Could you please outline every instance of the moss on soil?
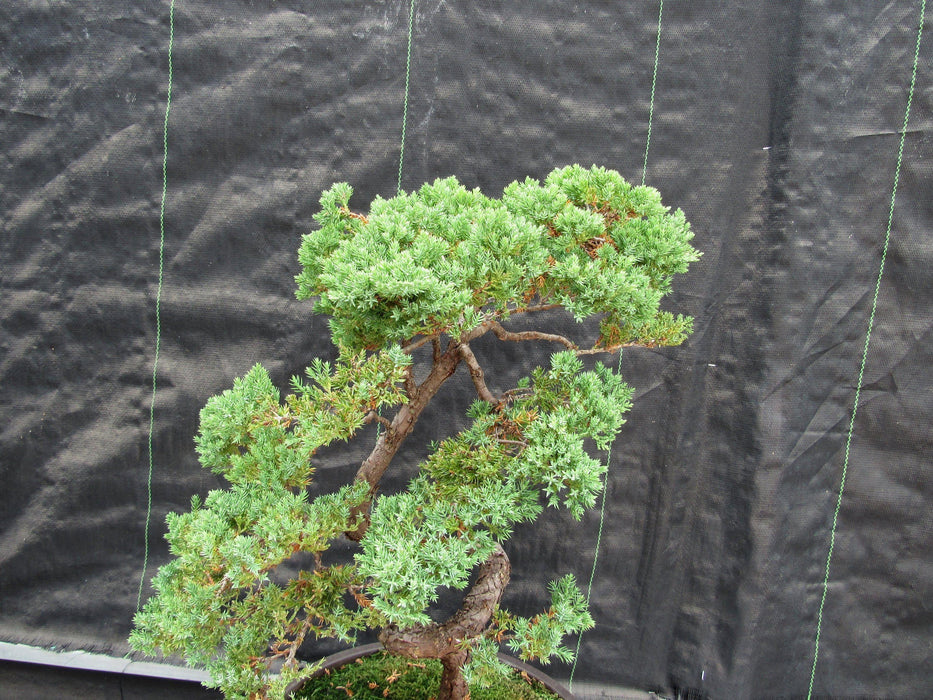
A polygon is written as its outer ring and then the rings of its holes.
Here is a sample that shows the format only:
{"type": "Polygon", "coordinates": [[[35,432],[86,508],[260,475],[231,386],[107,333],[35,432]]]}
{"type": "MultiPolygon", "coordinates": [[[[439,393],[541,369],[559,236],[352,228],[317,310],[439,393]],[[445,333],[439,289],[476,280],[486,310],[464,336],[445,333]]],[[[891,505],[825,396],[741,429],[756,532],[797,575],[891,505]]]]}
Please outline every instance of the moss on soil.
{"type": "MultiPolygon", "coordinates": [[[[356,700],[382,700],[386,698],[401,700],[428,700],[435,697],[440,683],[441,665],[437,660],[416,661],[379,652],[328,672],[308,682],[293,698],[304,700],[327,700],[352,698],[356,700]]],[[[471,700],[553,700],[558,697],[533,680],[516,671],[503,678],[490,687],[485,688],[470,686],[471,700]]]]}

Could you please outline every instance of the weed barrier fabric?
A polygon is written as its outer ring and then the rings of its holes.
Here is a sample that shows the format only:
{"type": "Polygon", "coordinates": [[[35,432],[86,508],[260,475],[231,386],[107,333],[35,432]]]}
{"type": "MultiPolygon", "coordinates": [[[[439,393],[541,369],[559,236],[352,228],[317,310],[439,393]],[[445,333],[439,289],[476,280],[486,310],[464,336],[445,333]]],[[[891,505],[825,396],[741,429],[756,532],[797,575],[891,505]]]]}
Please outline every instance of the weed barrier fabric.
{"type": "MultiPolygon", "coordinates": [[[[356,207],[397,191],[449,174],[496,197],[507,183],[573,162],[610,167],[660,189],[667,204],[684,209],[705,257],[676,282],[666,307],[696,316],[696,332],[682,348],[624,352],[622,370],[637,395],[628,423],[614,446],[590,605],[598,626],[583,637],[574,680],[608,689],[626,686],[712,698],[803,696],[810,690],[821,598],[843,466],[847,476],[836,523],[812,692],[821,697],[913,697],[933,693],[931,525],[933,243],[931,34],[924,32],[900,167],[898,160],[921,14],[920,2],[666,3],[534,2],[415,2],[406,100],[410,5],[406,2],[178,1],[174,6],[173,89],[167,128],[164,228],[160,228],[169,35],[169,2],[8,1],[0,7],[0,271],[0,640],[124,655],[145,561],[146,581],[167,558],[163,517],[221,483],[197,464],[192,439],[202,404],[260,361],[282,388],[316,356],[334,357],[326,321],[293,295],[298,237],[312,227],[320,191],[336,180],[354,184],[356,207]],[[872,308],[876,308],[861,383],[859,374],[872,308]],[[151,492],[148,560],[144,535],[151,492]]],[[[509,541],[514,576],[505,604],[531,614],[545,605],[544,582],[570,572],[588,582],[601,521],[597,511],[576,525],[556,512],[509,541]]],[[[494,391],[546,361],[548,349],[492,341],[476,347],[494,391]]],[[[415,445],[455,431],[469,402],[469,378],[458,376],[410,441],[415,445]]],[[[319,488],[331,489],[355,472],[363,447],[320,455],[319,488]]],[[[579,338],[590,329],[557,314],[552,323],[579,338]]],[[[413,447],[394,486],[408,480],[422,454],[413,447]]],[[[548,673],[566,679],[571,668],[557,664],[548,673]]]]}

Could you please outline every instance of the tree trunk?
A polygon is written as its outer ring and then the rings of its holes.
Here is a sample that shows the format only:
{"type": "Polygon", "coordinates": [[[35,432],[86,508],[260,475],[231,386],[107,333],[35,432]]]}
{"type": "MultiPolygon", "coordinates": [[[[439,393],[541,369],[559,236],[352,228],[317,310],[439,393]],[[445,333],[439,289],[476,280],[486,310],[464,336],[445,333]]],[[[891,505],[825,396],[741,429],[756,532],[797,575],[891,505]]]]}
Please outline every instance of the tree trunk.
{"type": "Polygon", "coordinates": [[[505,551],[497,544],[492,554],[479,568],[477,579],[465,597],[461,608],[445,622],[400,629],[394,626],[386,628],[380,633],[380,640],[388,653],[413,658],[439,658],[444,668],[438,700],[468,700],[469,693],[463,674],[463,666],[470,660],[469,642],[482,634],[486,629],[510,577],[510,563],[505,551]]]}
{"type": "Polygon", "coordinates": [[[440,659],[443,667],[443,671],[437,700],[469,700],[470,692],[463,672],[463,668],[469,660],[469,655],[467,651],[461,650],[455,653],[446,655],[440,659]]]}
{"type": "Polygon", "coordinates": [[[461,360],[461,356],[455,347],[436,359],[429,375],[409,398],[409,402],[401,406],[386,432],[382,433],[371,453],[360,466],[355,480],[368,482],[370,486],[370,498],[359,507],[353,509],[352,516],[363,516],[357,529],[346,532],[347,538],[357,542],[361,540],[369,526],[369,514],[373,496],[384,473],[406,437],[410,434],[422,412],[447,379],[454,374],[461,360]]]}
{"type": "MultiPolygon", "coordinates": [[[[375,446],[358,470],[355,480],[366,481],[370,486],[370,497],[362,505],[352,510],[352,516],[363,516],[357,529],[346,532],[347,537],[357,543],[362,539],[369,525],[369,514],[373,498],[383,475],[404,440],[412,431],[422,412],[442,386],[455,372],[464,356],[473,356],[468,347],[465,354],[461,352],[460,347],[490,331],[491,325],[487,322],[476,327],[449,344],[446,351],[440,352],[439,337],[435,337],[436,346],[431,372],[420,385],[414,386],[413,379],[409,388],[408,403],[401,406],[387,430],[379,437],[375,446]]],[[[471,372],[475,383],[478,366],[474,357],[471,372]]]]}

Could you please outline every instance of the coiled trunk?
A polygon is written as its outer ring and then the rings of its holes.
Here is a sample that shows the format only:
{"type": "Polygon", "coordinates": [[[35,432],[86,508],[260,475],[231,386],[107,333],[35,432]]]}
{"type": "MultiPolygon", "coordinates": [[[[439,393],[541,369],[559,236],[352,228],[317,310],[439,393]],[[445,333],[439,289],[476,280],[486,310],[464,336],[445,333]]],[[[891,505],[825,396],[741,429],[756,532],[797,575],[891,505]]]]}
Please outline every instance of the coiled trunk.
{"type": "Polygon", "coordinates": [[[480,566],[476,581],[464,598],[461,608],[446,621],[402,629],[393,626],[384,629],[380,635],[380,640],[389,653],[417,659],[424,658],[436,658],[442,660],[443,674],[437,700],[469,700],[469,691],[462,671],[470,657],[470,641],[482,635],[489,623],[493,613],[501,598],[510,576],[510,561],[501,546],[497,545],[488,559],[480,566]]]}

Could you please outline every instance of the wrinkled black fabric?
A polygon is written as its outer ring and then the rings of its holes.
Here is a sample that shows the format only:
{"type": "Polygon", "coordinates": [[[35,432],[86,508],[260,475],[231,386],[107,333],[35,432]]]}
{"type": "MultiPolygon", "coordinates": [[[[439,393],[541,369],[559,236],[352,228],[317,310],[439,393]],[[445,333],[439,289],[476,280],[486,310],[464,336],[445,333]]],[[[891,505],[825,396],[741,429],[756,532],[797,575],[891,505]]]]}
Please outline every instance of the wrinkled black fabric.
{"type": "MultiPolygon", "coordinates": [[[[822,696],[918,697],[933,691],[931,507],[933,244],[930,33],[924,34],[883,272],[851,442],[847,438],[887,228],[919,21],[919,2],[665,3],[647,157],[646,153],[659,4],[641,3],[424,0],[415,4],[402,188],[451,174],[495,197],[510,181],[575,162],[611,167],[660,189],[667,204],[685,209],[705,257],[675,283],[667,308],[696,316],[696,332],[682,348],[625,352],[621,368],[636,391],[636,403],[614,448],[591,607],[598,626],[583,639],[576,681],[727,698],[805,695],[808,689],[830,536],[846,454],[848,470],[837,524],[813,692],[822,696]]],[[[316,356],[333,356],[326,321],[293,297],[298,237],[311,228],[320,191],[336,180],[354,184],[356,207],[397,191],[410,11],[407,2],[177,1],[175,8],[172,103],[169,117],[160,336],[156,337],[163,132],[168,71],[169,2],[9,0],[0,7],[0,585],[0,640],[124,654],[143,566],[153,365],[159,347],[152,431],[152,511],[147,579],[167,557],[163,517],[221,483],[197,464],[192,439],[203,403],[261,360],[282,387],[316,356]]],[[[597,540],[598,512],[576,525],[563,514],[550,513],[508,543],[514,570],[506,604],[529,614],[546,605],[543,583],[571,571],[586,585],[597,540]]],[[[546,360],[547,349],[484,341],[476,346],[494,391],[546,360]]],[[[470,381],[463,375],[444,391],[412,441],[441,437],[455,429],[469,401],[470,381]]],[[[321,455],[321,488],[333,488],[354,472],[362,447],[321,455]]],[[[413,447],[389,486],[404,484],[421,454],[413,447]]],[[[587,332],[559,314],[551,320],[568,333],[587,332]]]]}

